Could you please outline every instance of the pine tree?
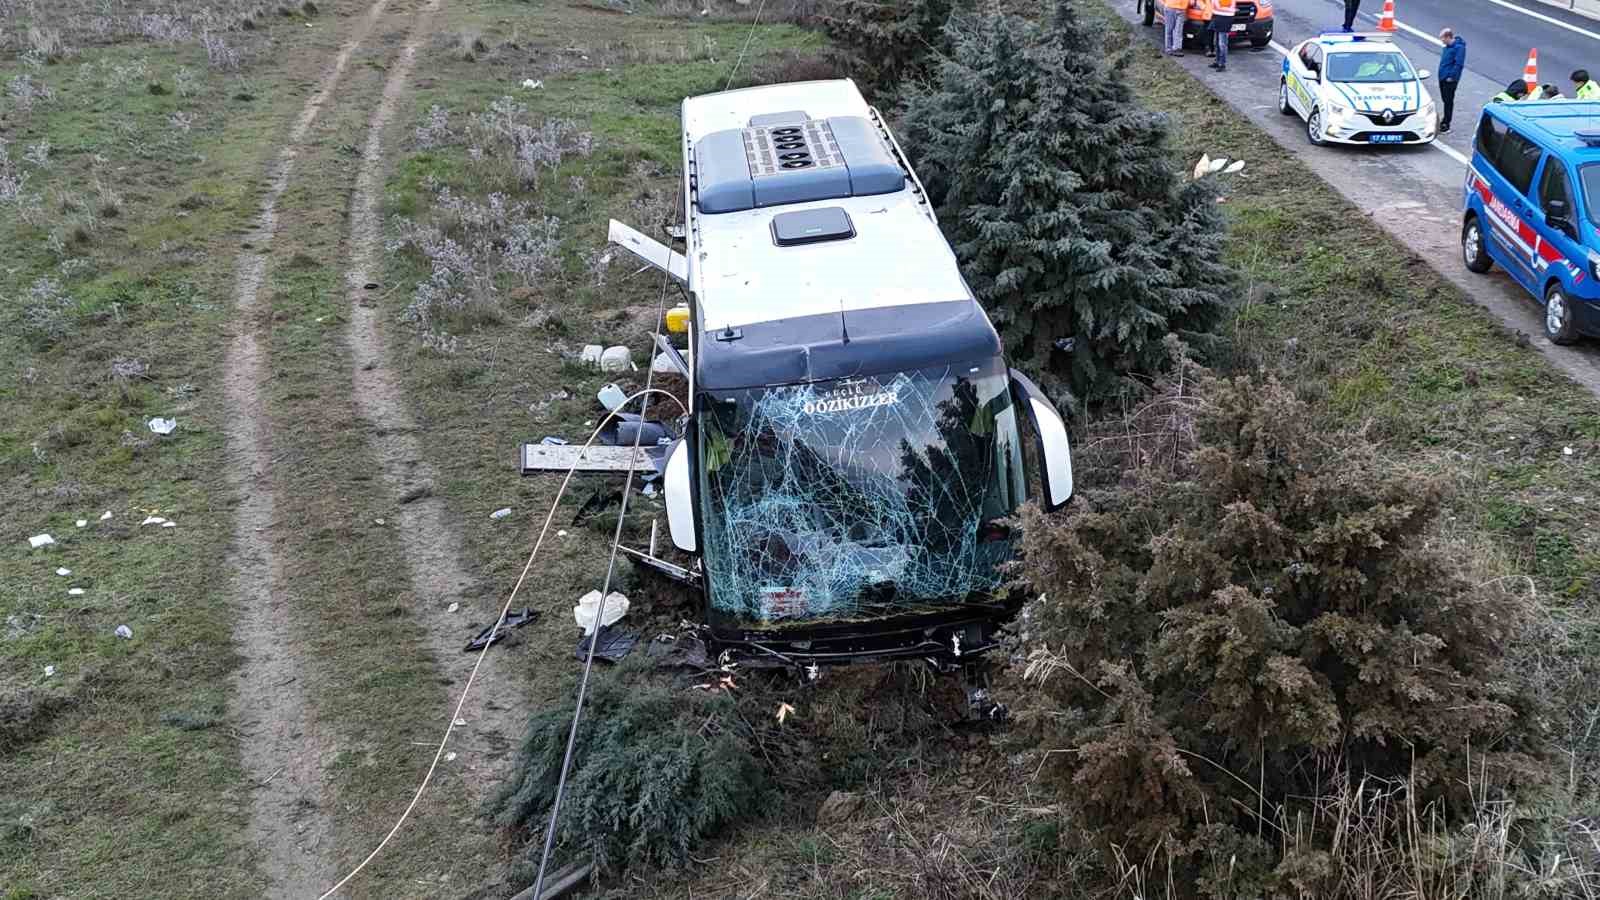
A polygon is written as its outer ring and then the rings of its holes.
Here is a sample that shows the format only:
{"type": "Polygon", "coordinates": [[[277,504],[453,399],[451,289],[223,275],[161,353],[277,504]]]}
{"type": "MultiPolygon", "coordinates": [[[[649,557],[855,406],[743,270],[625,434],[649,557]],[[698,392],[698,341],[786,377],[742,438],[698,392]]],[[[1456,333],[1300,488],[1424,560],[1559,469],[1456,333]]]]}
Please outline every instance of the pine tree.
{"type": "Polygon", "coordinates": [[[824,8],[821,20],[824,29],[835,44],[848,48],[854,58],[853,77],[870,90],[894,91],[907,81],[925,73],[932,57],[944,51],[945,27],[955,9],[971,5],[967,0],[832,0],[824,8]]]}
{"type": "Polygon", "coordinates": [[[903,118],[912,154],[970,283],[1000,331],[1014,363],[1038,375],[1047,392],[1080,403],[1106,398],[1128,388],[1128,375],[1159,370],[1169,361],[1162,339],[1173,332],[1203,352],[1225,307],[1231,276],[1220,260],[1223,222],[1210,181],[1187,182],[1173,154],[1166,117],[1139,107],[1125,78],[1125,58],[1105,65],[1098,40],[1079,22],[1067,0],[1057,0],[1052,21],[1045,28],[999,13],[953,18],[950,27],[951,52],[936,65],[930,84],[910,88],[903,118]]]}

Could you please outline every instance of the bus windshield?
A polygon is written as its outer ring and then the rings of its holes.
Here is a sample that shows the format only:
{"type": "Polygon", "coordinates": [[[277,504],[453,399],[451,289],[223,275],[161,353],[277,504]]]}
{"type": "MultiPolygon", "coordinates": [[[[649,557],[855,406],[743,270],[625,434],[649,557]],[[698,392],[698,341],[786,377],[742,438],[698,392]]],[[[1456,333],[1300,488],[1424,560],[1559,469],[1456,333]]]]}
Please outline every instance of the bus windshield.
{"type": "Polygon", "coordinates": [[[704,560],[713,615],[759,626],[874,618],[902,612],[948,608],[973,599],[987,600],[1003,583],[997,567],[1011,557],[1010,532],[996,523],[1016,510],[1025,493],[1018,428],[1005,367],[997,360],[800,385],[718,392],[703,396],[698,439],[704,560]]]}

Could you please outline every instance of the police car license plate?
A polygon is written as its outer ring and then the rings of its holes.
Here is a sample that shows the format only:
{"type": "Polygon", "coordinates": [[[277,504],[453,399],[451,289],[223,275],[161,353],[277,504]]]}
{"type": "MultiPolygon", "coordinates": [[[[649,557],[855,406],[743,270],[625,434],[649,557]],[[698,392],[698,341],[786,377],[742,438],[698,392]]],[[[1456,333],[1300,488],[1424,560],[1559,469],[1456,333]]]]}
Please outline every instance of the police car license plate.
{"type": "Polygon", "coordinates": [[[1404,139],[1404,135],[1397,133],[1376,133],[1368,135],[1368,140],[1371,143],[1402,143],[1404,139]]]}

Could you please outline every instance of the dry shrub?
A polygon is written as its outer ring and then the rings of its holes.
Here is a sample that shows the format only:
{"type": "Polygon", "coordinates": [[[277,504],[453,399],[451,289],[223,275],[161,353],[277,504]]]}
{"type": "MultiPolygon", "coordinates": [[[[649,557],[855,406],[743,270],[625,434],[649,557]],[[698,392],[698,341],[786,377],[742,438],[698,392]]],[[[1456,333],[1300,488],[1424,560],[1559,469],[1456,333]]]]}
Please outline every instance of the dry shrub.
{"type": "Polygon", "coordinates": [[[851,75],[850,59],[835,50],[809,51],[784,50],[767,55],[744,68],[734,82],[733,87],[743,87],[844,78],[851,75]]]}
{"type": "MultiPolygon", "coordinates": [[[[1443,486],[1429,475],[1394,470],[1364,433],[1319,431],[1307,406],[1272,377],[1223,380],[1184,361],[1151,403],[1091,434],[1079,459],[1080,489],[1074,507],[1059,517],[1026,510],[1020,580],[1036,599],[1026,606],[1021,625],[1027,678],[1041,688],[1023,711],[1047,751],[1042,768],[1111,861],[1170,858],[1180,883],[1207,897],[1285,887],[1283,822],[1297,822],[1345,778],[1364,784],[1405,783],[1410,806],[1437,811],[1441,829],[1453,829],[1481,805],[1527,796],[1545,784],[1545,718],[1502,654],[1527,629],[1529,603],[1500,584],[1475,585],[1427,540],[1439,514],[1443,486]],[[1477,793],[1461,776],[1475,772],[1477,793]],[[1226,874],[1206,868],[1225,860],[1226,874]]],[[[1329,849],[1327,828],[1293,858],[1329,849]]]]}
{"type": "Polygon", "coordinates": [[[814,15],[835,45],[845,49],[853,58],[854,78],[870,91],[894,92],[904,82],[926,73],[930,65],[951,47],[945,28],[953,13],[972,8],[971,0],[824,0],[814,15]]]}

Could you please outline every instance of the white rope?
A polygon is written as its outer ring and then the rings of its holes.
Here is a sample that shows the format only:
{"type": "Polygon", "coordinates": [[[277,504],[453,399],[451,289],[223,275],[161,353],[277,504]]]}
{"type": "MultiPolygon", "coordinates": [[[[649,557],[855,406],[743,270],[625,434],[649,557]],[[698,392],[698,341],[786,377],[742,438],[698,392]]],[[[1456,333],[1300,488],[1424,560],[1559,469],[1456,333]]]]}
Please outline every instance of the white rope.
{"type": "MultiPolygon", "coordinates": [[[[481,665],[527,576],[544,542],[561,500],[576,471],[577,461],[568,470],[555,497],[532,550],[497,618],[486,643],[480,651],[428,769],[409,804],[394,825],[371,853],[346,875],[320,896],[318,900],[327,900],[359,874],[387,845],[399,831],[418,804],[435,773],[466,701],[473,687],[481,665]]],[[[662,389],[646,388],[629,396],[617,409],[604,416],[581,449],[586,450],[592,445],[608,422],[617,416],[618,412],[636,399],[652,394],[659,394],[672,400],[686,416],[687,412],[677,397],[662,389]]]]}
{"type": "Polygon", "coordinates": [[[759,23],[766,0],[761,0],[743,46],[725,83],[724,91],[728,90],[746,54],[759,23]]]}

